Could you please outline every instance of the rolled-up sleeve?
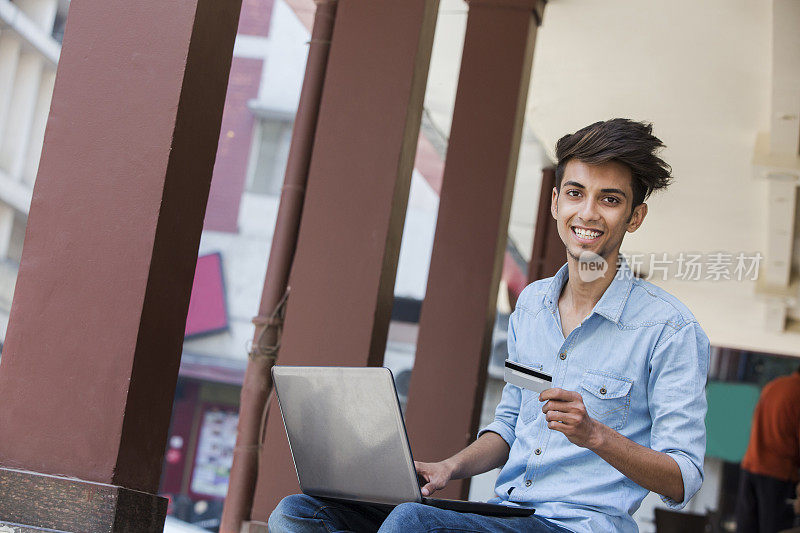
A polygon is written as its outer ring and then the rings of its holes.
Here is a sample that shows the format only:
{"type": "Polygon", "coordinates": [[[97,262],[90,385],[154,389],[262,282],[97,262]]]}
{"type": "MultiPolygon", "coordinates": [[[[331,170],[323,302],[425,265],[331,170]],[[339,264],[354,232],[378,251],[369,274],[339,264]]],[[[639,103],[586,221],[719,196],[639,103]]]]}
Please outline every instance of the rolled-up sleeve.
{"type": "MultiPolygon", "coordinates": [[[[514,385],[506,384],[502,393],[501,399],[496,409],[494,421],[479,431],[478,437],[488,431],[496,433],[502,437],[511,448],[516,438],[515,431],[516,424],[521,402],[521,389],[514,385]]],[[[514,311],[511,315],[509,320],[507,344],[508,348],[508,358],[517,361],[515,325],[517,311],[514,311]]]]}
{"type": "Polygon", "coordinates": [[[695,320],[676,328],[667,325],[652,354],[650,364],[650,376],[648,384],[649,409],[652,421],[651,438],[651,449],[665,453],[674,459],[680,468],[684,487],[684,498],[680,503],[662,495],[662,501],[673,509],[682,509],[699,489],[703,480],[703,464],[706,446],[705,418],[707,410],[705,390],[710,354],[710,343],[705,333],[695,320]]]}

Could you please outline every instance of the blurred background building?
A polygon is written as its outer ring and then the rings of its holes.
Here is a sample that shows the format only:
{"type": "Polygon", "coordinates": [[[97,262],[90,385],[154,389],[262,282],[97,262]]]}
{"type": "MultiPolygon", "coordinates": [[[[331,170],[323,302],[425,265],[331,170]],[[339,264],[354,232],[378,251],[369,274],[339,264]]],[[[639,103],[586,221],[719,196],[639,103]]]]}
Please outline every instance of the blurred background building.
{"type": "Polygon", "coordinates": [[[59,55],[68,4],[66,0],[29,0],[13,1],[3,0],[0,7],[0,333],[4,339],[22,247],[33,185],[36,178],[59,55]]]}
{"type": "MultiPolygon", "coordinates": [[[[602,2],[551,0],[538,35],[509,228],[509,235],[481,425],[490,421],[501,390],[507,321],[516,296],[528,280],[552,275],[554,258],[545,245],[545,228],[535,227],[549,209],[548,175],[556,139],[596,120],[620,116],[654,122],[655,133],[668,145],[663,157],[673,166],[676,182],[667,193],[653,197],[645,226],[625,239],[623,253],[639,257],[638,274],[672,292],[694,312],[712,342],[706,482],[684,512],[706,516],[717,527],[731,531],[739,462],[747,444],[751,414],[761,386],[774,377],[794,370],[800,357],[800,211],[797,204],[800,121],[800,72],[797,3],[786,0],[633,3],[622,0],[602,2]],[[680,254],[695,254],[727,266],[728,275],[681,279],[675,271],[680,254]],[[733,274],[738,254],[763,257],[756,273],[739,280],[733,274]]],[[[219,525],[235,441],[239,396],[261,292],[306,59],[314,2],[299,0],[244,0],[196,273],[161,485],[175,517],[214,531],[219,525]]],[[[55,76],[68,3],[63,0],[0,0],[0,337],[5,332],[55,76]]],[[[464,0],[441,0],[424,107],[422,129],[403,234],[385,362],[394,372],[402,404],[407,395],[436,224],[443,161],[447,149],[467,13],[464,0]]],[[[664,505],[651,493],[635,516],[643,532],[655,531],[655,509],[664,505]]],[[[474,499],[491,498],[496,471],[474,479],[469,496],[474,499]]]]}

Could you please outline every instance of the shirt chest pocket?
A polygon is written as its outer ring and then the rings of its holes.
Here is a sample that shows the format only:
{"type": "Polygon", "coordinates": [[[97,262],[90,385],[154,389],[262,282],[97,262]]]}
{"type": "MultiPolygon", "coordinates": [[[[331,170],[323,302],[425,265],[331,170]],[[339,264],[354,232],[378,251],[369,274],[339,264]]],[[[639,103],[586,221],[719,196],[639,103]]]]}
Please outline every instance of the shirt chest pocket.
{"type": "Polygon", "coordinates": [[[615,376],[603,371],[589,370],[584,373],[581,383],[583,401],[589,416],[615,430],[621,429],[625,424],[630,408],[630,400],[633,381],[620,376],[615,376]]]}
{"type": "MultiPolygon", "coordinates": [[[[539,392],[532,391],[521,387],[522,396],[519,417],[524,424],[528,424],[535,420],[539,414],[542,414],[541,409],[544,403],[539,401],[539,392]]],[[[525,361],[523,364],[537,371],[544,372],[543,368],[543,364],[525,361]]]]}
{"type": "Polygon", "coordinates": [[[541,410],[543,403],[539,401],[539,393],[525,389],[522,389],[522,399],[520,412],[520,416],[526,425],[536,419],[541,412],[541,410]]]}

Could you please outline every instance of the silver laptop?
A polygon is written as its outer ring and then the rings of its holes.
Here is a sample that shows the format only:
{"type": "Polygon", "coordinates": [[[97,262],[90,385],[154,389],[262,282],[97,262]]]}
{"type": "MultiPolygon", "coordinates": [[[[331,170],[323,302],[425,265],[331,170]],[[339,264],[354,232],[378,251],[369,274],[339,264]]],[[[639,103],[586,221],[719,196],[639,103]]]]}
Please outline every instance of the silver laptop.
{"type": "Polygon", "coordinates": [[[385,368],[363,367],[308,367],[274,366],[271,371],[301,490],[310,496],[391,506],[406,502],[422,503],[457,511],[496,516],[530,516],[535,509],[493,504],[422,497],[391,371],[385,368]]]}

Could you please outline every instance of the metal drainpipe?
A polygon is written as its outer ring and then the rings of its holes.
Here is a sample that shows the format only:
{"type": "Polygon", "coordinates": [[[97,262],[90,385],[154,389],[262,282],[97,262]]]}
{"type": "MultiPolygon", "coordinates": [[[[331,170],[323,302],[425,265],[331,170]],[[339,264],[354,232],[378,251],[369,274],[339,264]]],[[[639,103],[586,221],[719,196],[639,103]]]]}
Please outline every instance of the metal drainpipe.
{"type": "Polygon", "coordinates": [[[285,176],[258,317],[253,320],[256,325],[253,344],[245,374],[241,395],[237,437],[227,494],[223,510],[220,533],[239,533],[242,522],[250,518],[257,478],[264,413],[272,386],[270,370],[274,363],[279,339],[283,304],[296,245],[311,154],[338,0],[315,0],[316,8],[302,90],[294,126],[285,176]]]}

